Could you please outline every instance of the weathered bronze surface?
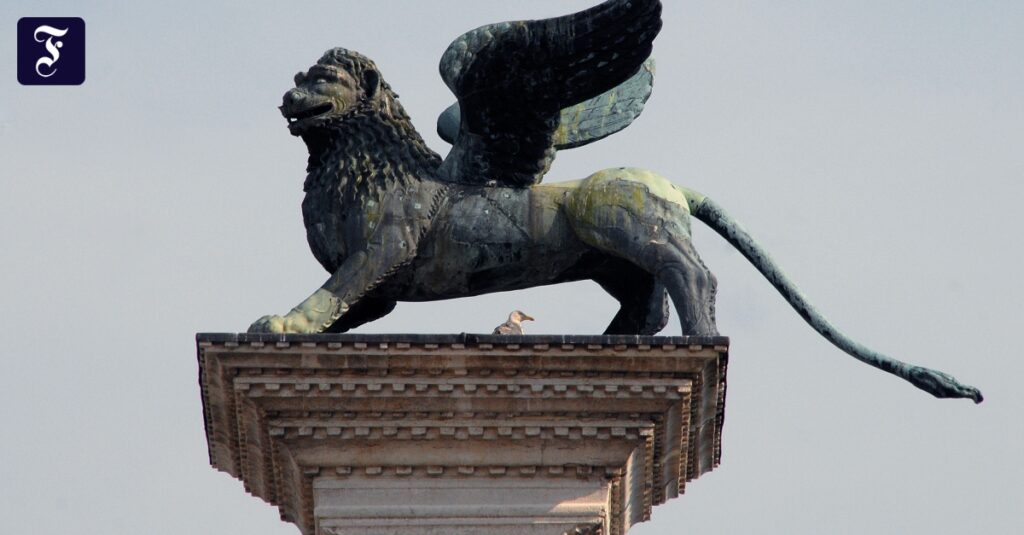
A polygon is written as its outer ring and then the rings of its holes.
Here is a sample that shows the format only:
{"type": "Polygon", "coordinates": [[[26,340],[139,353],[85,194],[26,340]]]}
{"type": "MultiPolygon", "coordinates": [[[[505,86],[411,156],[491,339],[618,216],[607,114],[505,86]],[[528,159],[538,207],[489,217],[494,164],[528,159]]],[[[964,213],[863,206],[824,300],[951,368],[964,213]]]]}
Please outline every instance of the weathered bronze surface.
{"type": "Polygon", "coordinates": [[[309,150],[303,214],[314,257],[332,274],[320,289],[284,316],[265,316],[250,326],[250,332],[344,332],[388,314],[398,301],[431,301],[587,279],[595,280],[622,305],[605,332],[609,334],[656,334],[667,324],[670,296],[685,335],[716,335],[714,305],[716,283],[691,244],[689,221],[691,215],[712,227],[743,253],[818,332],[855,358],[901,377],[938,397],[969,397],[980,403],[981,393],[939,372],[906,364],[869,350],[843,335],[818,314],[750,236],[705,195],[675,185],[651,171],[629,168],[608,169],[570,183],[540,184],[559,149],[581,146],[623,129],[640,113],[652,86],[652,63],[648,63],[653,41],[661,27],[661,3],[655,0],[609,0],[586,11],[553,19],[500,23],[473,30],[455,40],[441,58],[440,73],[459,101],[438,119],[438,132],[455,145],[444,160],[426,146],[372,60],[341,47],[327,51],[311,69],[298,74],[281,107],[292,134],[302,138],[309,150]]]}

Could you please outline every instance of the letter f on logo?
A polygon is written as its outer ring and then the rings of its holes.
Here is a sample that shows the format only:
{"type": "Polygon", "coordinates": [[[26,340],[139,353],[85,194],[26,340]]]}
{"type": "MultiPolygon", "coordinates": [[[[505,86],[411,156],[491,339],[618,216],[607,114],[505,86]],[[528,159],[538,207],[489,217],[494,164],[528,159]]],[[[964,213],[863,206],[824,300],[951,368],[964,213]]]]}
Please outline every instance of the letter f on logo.
{"type": "Polygon", "coordinates": [[[38,75],[45,78],[52,76],[56,71],[55,67],[47,74],[40,69],[41,66],[52,67],[59,60],[60,56],[59,49],[64,46],[62,41],[53,41],[54,37],[62,37],[67,34],[69,28],[60,29],[47,25],[41,25],[35,29],[33,36],[35,41],[41,43],[45,43],[45,49],[51,55],[41,57],[36,61],[35,70],[38,75]],[[40,37],[40,34],[47,36],[45,39],[40,37]]]}

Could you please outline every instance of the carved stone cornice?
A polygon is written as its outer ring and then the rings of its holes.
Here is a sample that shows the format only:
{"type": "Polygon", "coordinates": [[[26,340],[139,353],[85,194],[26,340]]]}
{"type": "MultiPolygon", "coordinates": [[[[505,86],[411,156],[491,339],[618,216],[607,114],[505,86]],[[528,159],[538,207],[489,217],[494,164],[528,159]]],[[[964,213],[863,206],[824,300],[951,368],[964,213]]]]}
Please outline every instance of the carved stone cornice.
{"type": "Polygon", "coordinates": [[[716,466],[720,458],[728,339],[720,338],[528,336],[308,335],[197,334],[203,404],[211,464],[243,481],[247,491],[279,507],[283,520],[294,522],[304,534],[388,533],[390,524],[403,533],[425,533],[442,526],[446,533],[562,533],[578,526],[601,524],[602,534],[617,535],[650,516],[651,508],[683,492],[685,483],[716,466]]]}

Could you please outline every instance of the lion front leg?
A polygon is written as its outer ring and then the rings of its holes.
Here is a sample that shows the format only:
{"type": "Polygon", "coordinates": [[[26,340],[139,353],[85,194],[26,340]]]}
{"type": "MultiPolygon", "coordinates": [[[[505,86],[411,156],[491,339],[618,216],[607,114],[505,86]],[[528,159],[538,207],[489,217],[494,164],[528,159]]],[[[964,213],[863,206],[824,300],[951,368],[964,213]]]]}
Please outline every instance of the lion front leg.
{"type": "MultiPolygon", "coordinates": [[[[252,324],[248,332],[316,334],[327,331],[354,307],[361,306],[371,289],[386,284],[396,267],[411,258],[413,247],[385,247],[372,244],[369,248],[349,256],[325,283],[314,293],[284,316],[266,316],[252,324]]],[[[399,243],[401,238],[409,239],[406,235],[398,234],[399,239],[388,240],[388,243],[399,243]]],[[[391,308],[378,310],[378,317],[385,315],[391,308]]]]}
{"type": "Polygon", "coordinates": [[[284,316],[274,315],[263,316],[249,327],[248,332],[253,333],[294,333],[311,334],[324,332],[348,310],[348,305],[330,291],[320,288],[310,296],[284,316]]]}

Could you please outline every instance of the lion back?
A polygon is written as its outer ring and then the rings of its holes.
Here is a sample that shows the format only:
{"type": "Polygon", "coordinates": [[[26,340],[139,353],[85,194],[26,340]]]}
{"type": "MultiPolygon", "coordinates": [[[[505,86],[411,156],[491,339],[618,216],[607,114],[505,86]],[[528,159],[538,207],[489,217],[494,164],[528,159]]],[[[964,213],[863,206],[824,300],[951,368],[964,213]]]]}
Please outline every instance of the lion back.
{"type": "Polygon", "coordinates": [[[645,244],[652,240],[667,239],[666,233],[678,237],[690,237],[690,213],[688,200],[683,190],[675,186],[665,178],[648,170],[635,168],[613,168],[598,172],[582,180],[566,199],[565,209],[578,235],[592,246],[607,250],[621,250],[623,243],[645,244]]]}

